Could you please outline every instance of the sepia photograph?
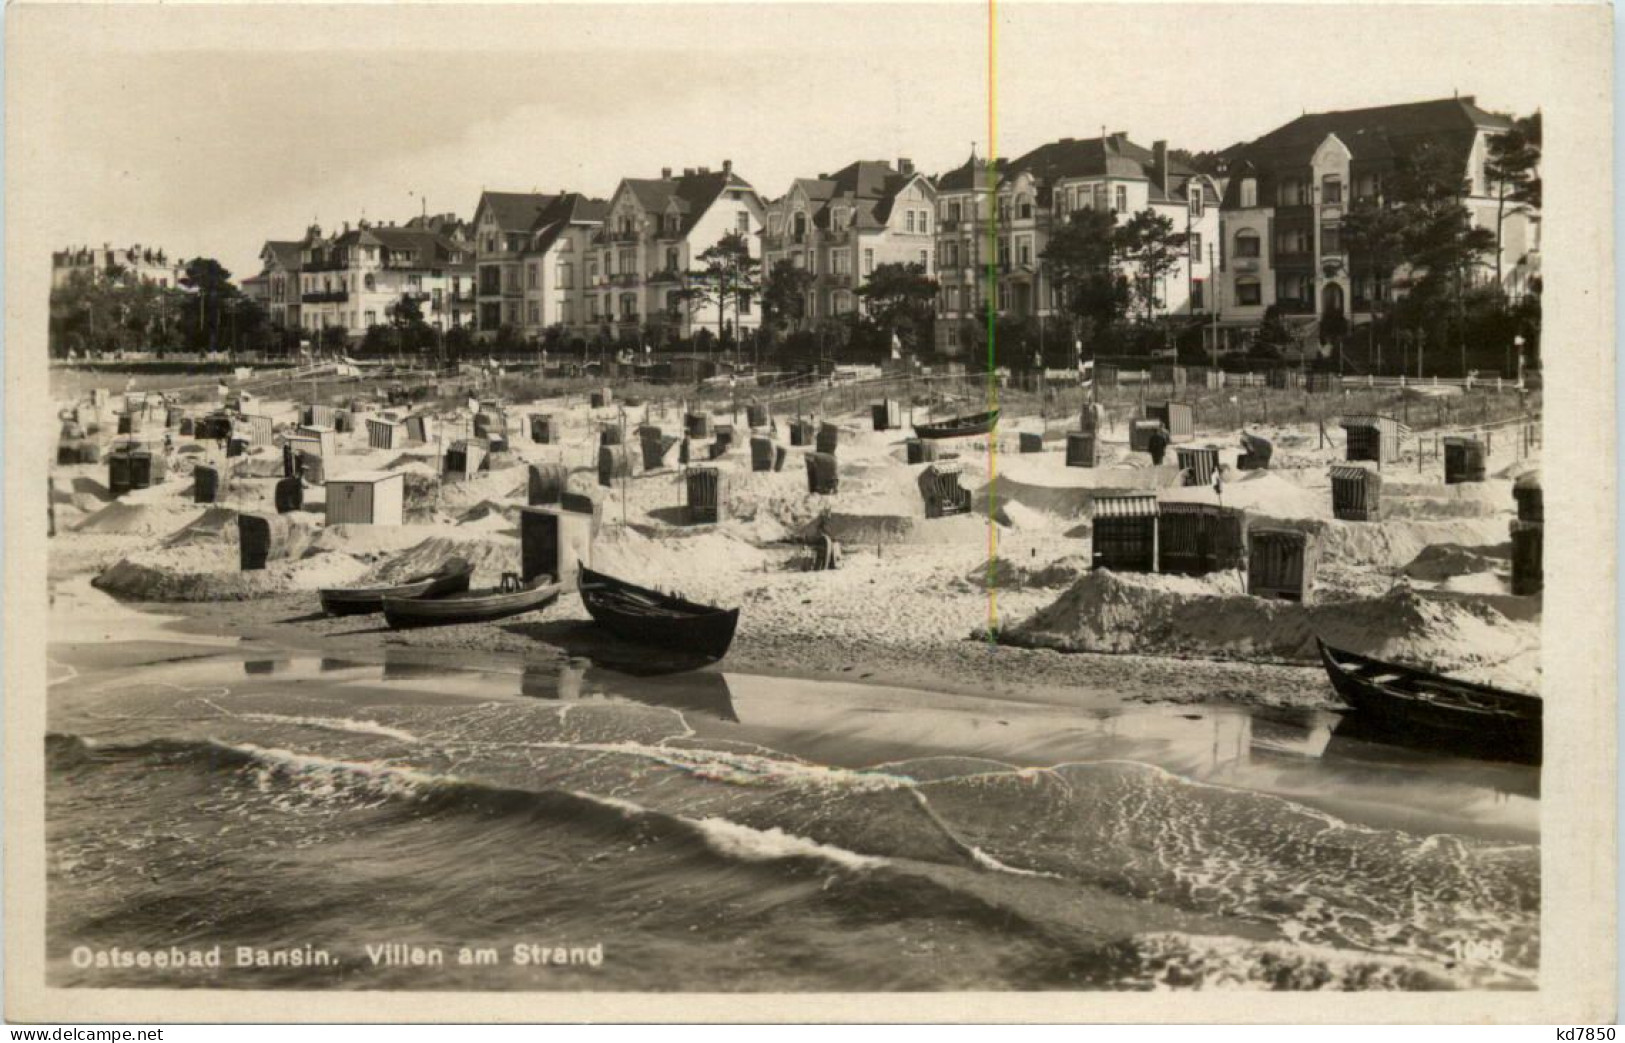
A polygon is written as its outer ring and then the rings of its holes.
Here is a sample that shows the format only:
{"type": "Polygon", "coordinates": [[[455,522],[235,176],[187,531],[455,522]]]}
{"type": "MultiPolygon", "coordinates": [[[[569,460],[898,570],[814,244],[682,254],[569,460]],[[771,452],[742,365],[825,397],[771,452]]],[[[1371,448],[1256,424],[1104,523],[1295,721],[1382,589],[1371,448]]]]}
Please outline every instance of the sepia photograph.
{"type": "Polygon", "coordinates": [[[751,1019],[1547,1020],[1614,1016],[1614,408],[1610,12],[1605,5],[994,3],[14,6],[7,7],[7,892],[9,1017],[421,1020],[454,1009],[479,1020],[735,1020],[726,994],[754,994],[751,1019]],[[1332,1008],[1293,995],[1355,993],[1332,1008]]]}

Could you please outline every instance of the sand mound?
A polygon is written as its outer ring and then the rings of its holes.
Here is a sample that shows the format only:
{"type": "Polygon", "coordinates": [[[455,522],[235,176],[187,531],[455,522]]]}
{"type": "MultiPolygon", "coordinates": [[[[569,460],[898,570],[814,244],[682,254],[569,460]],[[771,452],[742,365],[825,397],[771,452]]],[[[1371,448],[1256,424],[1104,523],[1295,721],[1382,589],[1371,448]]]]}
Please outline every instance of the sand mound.
{"type": "Polygon", "coordinates": [[[1488,547],[1469,548],[1451,544],[1439,544],[1424,548],[1402,571],[1405,576],[1415,579],[1433,582],[1441,582],[1457,577],[1490,572],[1506,567],[1511,553],[1510,544],[1488,547]]]}
{"type": "Polygon", "coordinates": [[[114,501],[84,519],[74,528],[76,532],[95,534],[115,534],[149,536],[167,535],[177,530],[194,514],[193,509],[143,503],[129,503],[114,501]]]}
{"type": "Polygon", "coordinates": [[[365,573],[365,565],[343,554],[318,554],[299,559],[284,559],[271,562],[265,570],[238,572],[238,551],[222,542],[212,547],[202,544],[144,551],[117,562],[93,581],[95,586],[119,597],[148,601],[192,601],[239,600],[353,584],[365,573]]]}
{"type": "Polygon", "coordinates": [[[1430,545],[1453,544],[1465,547],[1494,547],[1506,542],[1506,522],[1496,519],[1453,519],[1436,521],[1402,520],[1375,522],[1327,522],[1321,527],[1325,538],[1323,550],[1325,558],[1352,565],[1371,565],[1400,568],[1410,563],[1430,545]]]}
{"type": "Polygon", "coordinates": [[[208,508],[200,517],[165,540],[165,547],[183,547],[203,545],[228,545],[236,548],[238,541],[238,512],[227,508],[217,506],[208,508]]]}
{"type": "Polygon", "coordinates": [[[1016,590],[1031,588],[1057,589],[1067,587],[1079,580],[1087,570],[1087,561],[1083,559],[1062,559],[1037,567],[1023,566],[1007,558],[992,559],[967,573],[963,578],[972,585],[981,589],[1016,590]]]}
{"type": "Polygon", "coordinates": [[[518,539],[495,534],[461,535],[454,537],[430,537],[402,550],[367,573],[366,583],[393,583],[438,569],[449,557],[461,557],[474,565],[473,586],[496,585],[504,572],[517,572],[520,568],[520,552],[518,539]]]}
{"type": "Polygon", "coordinates": [[[1212,503],[1282,519],[1298,518],[1307,519],[1331,517],[1330,490],[1317,492],[1269,471],[1226,471],[1223,476],[1222,494],[1216,496],[1210,486],[1177,487],[1168,490],[1159,497],[1166,502],[1212,503]]]}
{"type": "MultiPolygon", "coordinates": [[[[1062,650],[1215,657],[1263,657],[1306,662],[1316,661],[1316,634],[1334,645],[1384,659],[1430,664],[1439,670],[1491,666],[1506,660],[1510,652],[1538,644],[1538,625],[1512,622],[1494,609],[1461,599],[1437,600],[1403,586],[1382,597],[1315,605],[1260,599],[1237,593],[1213,593],[1208,580],[1095,572],[1086,576],[1053,603],[999,637],[1005,643],[1062,650]]],[[[1513,686],[1531,690],[1539,679],[1525,677],[1513,686]]]]}

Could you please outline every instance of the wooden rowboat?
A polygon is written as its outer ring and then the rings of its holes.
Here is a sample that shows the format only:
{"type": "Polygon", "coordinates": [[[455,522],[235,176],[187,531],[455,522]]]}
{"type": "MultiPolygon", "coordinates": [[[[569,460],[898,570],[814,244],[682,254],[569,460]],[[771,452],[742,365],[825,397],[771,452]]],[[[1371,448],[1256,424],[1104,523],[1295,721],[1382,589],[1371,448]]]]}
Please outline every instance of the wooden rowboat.
{"type": "Polygon", "coordinates": [[[1394,744],[1485,759],[1539,765],[1542,757],[1542,698],[1439,675],[1415,668],[1384,662],[1330,647],[1317,639],[1321,656],[1335,691],[1351,708],[1362,732],[1394,744]]]}
{"type": "Polygon", "coordinates": [[[505,618],[543,607],[556,599],[563,587],[552,575],[543,574],[523,583],[515,573],[506,573],[499,587],[467,591],[431,599],[386,597],[383,601],[383,612],[388,626],[395,629],[423,626],[484,622],[505,618]]]}
{"type": "Polygon", "coordinates": [[[721,659],[731,645],[738,619],[738,609],[726,609],[691,602],[681,598],[631,584],[582,567],[579,581],[582,600],[594,621],[624,640],[668,649],[697,656],[709,661],[721,659]]]}
{"type": "Polygon", "coordinates": [[[436,571],[415,576],[397,584],[350,588],[322,588],[319,593],[323,610],[331,615],[346,615],[380,612],[385,598],[411,599],[440,597],[468,590],[473,565],[458,556],[446,560],[436,571]]]}
{"type": "Polygon", "coordinates": [[[988,412],[959,416],[937,423],[914,424],[913,430],[919,438],[931,440],[989,434],[996,425],[1000,411],[995,409],[988,412]]]}

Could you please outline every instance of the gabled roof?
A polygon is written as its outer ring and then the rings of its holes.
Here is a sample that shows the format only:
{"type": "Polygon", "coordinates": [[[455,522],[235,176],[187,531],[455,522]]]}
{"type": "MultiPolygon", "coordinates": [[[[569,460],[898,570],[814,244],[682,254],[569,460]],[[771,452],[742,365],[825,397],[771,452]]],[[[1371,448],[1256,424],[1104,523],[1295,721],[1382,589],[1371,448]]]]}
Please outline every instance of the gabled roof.
{"type": "MultiPolygon", "coordinates": [[[[1050,184],[1065,178],[1096,177],[1147,178],[1154,163],[1154,153],[1118,134],[1103,138],[1076,139],[1065,138],[1042,145],[1010,161],[1003,173],[1003,180],[1010,180],[1022,173],[1029,173],[1036,179],[1050,184]]],[[[1191,170],[1176,161],[1170,161],[1170,173],[1190,174],[1191,170]]]]}
{"type": "Polygon", "coordinates": [[[261,249],[261,257],[287,271],[297,270],[300,266],[300,251],[303,241],[282,241],[268,240],[261,249]]]}
{"type": "MultiPolygon", "coordinates": [[[[1510,128],[1511,119],[1479,108],[1471,96],[1366,108],[1305,114],[1252,141],[1228,148],[1230,184],[1238,187],[1243,172],[1261,180],[1260,198],[1264,198],[1277,176],[1306,172],[1318,147],[1333,135],[1350,151],[1352,163],[1382,165],[1409,153],[1424,143],[1450,150],[1464,165],[1480,131],[1498,132],[1510,128]]],[[[1239,187],[1227,189],[1227,204],[1236,205],[1239,187]]]]}
{"type": "MultiPolygon", "coordinates": [[[[934,181],[939,192],[969,191],[974,188],[985,187],[987,162],[973,154],[959,167],[938,176],[934,181]]],[[[1002,178],[1007,166],[1007,161],[1002,158],[994,160],[994,173],[1002,178]]]]}
{"type": "Polygon", "coordinates": [[[476,221],[481,212],[489,210],[501,230],[519,232],[531,231],[541,214],[557,197],[549,194],[496,192],[487,191],[482,193],[476,212],[476,221]]]}
{"type": "Polygon", "coordinates": [[[548,250],[572,224],[601,224],[607,215],[609,206],[607,201],[599,199],[589,199],[580,193],[570,192],[556,197],[538,218],[531,241],[524,252],[531,253],[542,253],[548,250]]]}
{"type": "Polygon", "coordinates": [[[680,234],[687,235],[703,216],[714,201],[727,189],[741,189],[755,194],[752,186],[731,169],[686,173],[674,178],[644,179],[623,179],[623,185],[647,214],[658,220],[670,211],[681,215],[680,234]]]}

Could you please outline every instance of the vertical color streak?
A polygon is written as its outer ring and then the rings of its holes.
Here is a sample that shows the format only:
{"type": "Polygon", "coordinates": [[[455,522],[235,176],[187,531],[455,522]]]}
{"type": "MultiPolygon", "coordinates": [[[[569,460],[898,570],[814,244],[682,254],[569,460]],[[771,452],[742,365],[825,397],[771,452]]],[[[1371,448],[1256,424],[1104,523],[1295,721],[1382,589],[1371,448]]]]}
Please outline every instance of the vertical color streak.
{"type": "MultiPolygon", "coordinates": [[[[986,159],[985,182],[987,188],[988,234],[986,247],[987,291],[985,310],[987,329],[987,410],[998,409],[995,303],[996,299],[997,189],[996,170],[997,142],[997,0],[988,0],[988,151],[986,159]]],[[[997,510],[997,429],[989,431],[988,442],[989,462],[988,537],[988,635],[990,644],[996,640],[998,624],[996,579],[997,571],[998,533],[995,517],[997,510]]]]}

